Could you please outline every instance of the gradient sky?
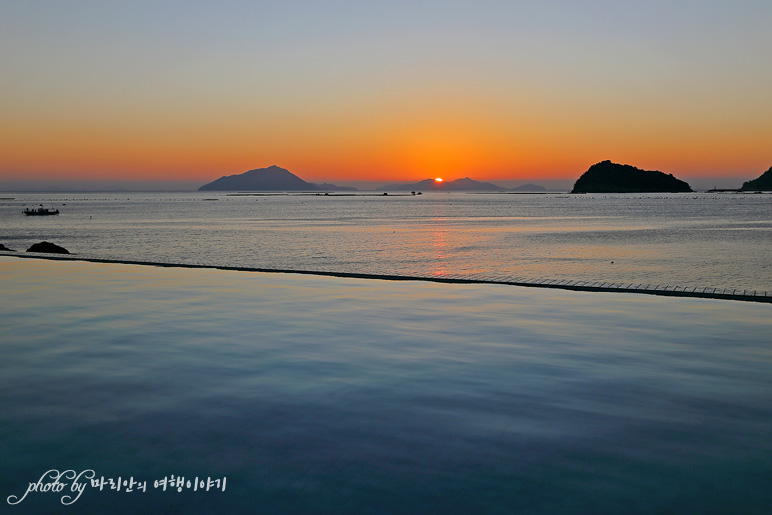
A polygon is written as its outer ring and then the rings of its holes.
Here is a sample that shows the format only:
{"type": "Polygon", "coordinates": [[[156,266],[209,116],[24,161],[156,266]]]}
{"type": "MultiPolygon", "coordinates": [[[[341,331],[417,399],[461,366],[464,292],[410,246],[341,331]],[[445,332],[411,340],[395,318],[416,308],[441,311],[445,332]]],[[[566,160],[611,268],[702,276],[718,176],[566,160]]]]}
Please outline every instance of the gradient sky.
{"type": "Polygon", "coordinates": [[[277,163],[307,180],[416,180],[440,175],[450,179],[467,176],[481,180],[575,178],[595,162],[606,159],[683,176],[735,176],[747,181],[772,166],[772,1],[559,1],[391,2],[119,1],[24,1],[0,3],[0,179],[208,180],[277,163]]]}

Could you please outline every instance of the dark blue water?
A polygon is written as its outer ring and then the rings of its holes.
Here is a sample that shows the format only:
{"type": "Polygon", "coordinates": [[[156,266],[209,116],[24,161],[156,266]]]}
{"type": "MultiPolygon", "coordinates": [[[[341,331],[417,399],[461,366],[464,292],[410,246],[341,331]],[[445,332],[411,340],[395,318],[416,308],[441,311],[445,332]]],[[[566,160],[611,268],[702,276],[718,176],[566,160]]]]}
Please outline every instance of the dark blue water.
{"type": "Polygon", "coordinates": [[[0,343],[0,491],[7,513],[693,513],[769,513],[772,506],[772,354],[772,309],[767,305],[700,299],[654,298],[632,294],[567,292],[496,285],[458,285],[39,261],[0,257],[3,291],[0,343]],[[103,477],[147,480],[147,492],[101,491],[90,487],[67,509],[55,493],[32,493],[16,507],[6,504],[49,470],[90,470],[103,477]],[[160,491],[152,481],[169,476],[228,478],[226,491],[160,491]]]}

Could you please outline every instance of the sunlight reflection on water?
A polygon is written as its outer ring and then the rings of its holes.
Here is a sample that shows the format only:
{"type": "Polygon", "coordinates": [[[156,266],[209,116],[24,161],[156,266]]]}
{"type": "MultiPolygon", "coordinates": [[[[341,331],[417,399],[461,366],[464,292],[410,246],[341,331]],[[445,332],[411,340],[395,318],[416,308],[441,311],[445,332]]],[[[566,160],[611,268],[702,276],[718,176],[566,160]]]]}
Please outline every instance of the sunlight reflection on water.
{"type": "Polygon", "coordinates": [[[480,274],[574,280],[665,284],[673,286],[714,287],[772,291],[772,258],[768,252],[772,234],[772,195],[661,194],[657,195],[500,195],[428,194],[417,197],[336,197],[332,196],[230,197],[225,193],[186,193],[172,194],[48,194],[19,194],[15,200],[0,202],[1,243],[22,250],[38,240],[54,241],[81,256],[125,260],[264,268],[413,275],[432,274],[480,274]],[[52,204],[63,203],[61,215],[32,221],[20,214],[24,204],[52,204]],[[214,196],[218,201],[203,201],[214,196]]]}

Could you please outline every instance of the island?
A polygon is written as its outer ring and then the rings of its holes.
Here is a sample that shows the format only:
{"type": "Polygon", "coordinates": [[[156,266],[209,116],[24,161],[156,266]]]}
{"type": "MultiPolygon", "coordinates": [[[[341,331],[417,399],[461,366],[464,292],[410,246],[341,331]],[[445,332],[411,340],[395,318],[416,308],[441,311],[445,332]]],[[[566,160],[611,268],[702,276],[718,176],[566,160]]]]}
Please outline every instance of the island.
{"type": "Polygon", "coordinates": [[[70,252],[65,248],[47,241],[42,242],[33,244],[25,252],[47,253],[66,254],[70,254],[70,252]]]}
{"type": "Polygon", "coordinates": [[[405,184],[392,184],[379,189],[381,190],[396,191],[505,191],[505,188],[486,182],[482,182],[471,179],[468,177],[449,181],[442,181],[434,179],[426,179],[415,183],[405,184]]]}
{"type": "Polygon", "coordinates": [[[591,166],[575,183],[572,193],[637,193],[660,192],[693,192],[689,184],[676,178],[671,174],[666,174],[662,172],[642,170],[630,165],[622,165],[606,160],[591,166]]]}
{"type": "Polygon", "coordinates": [[[759,178],[749,181],[744,182],[739,191],[772,191],[772,166],[767,171],[762,174],[759,178]]]}
{"type": "Polygon", "coordinates": [[[531,183],[528,183],[512,188],[511,191],[516,192],[546,192],[547,190],[545,187],[540,185],[531,183]]]}
{"type": "Polygon", "coordinates": [[[321,185],[307,182],[284,168],[273,165],[269,167],[250,170],[241,174],[225,176],[200,187],[198,191],[304,191],[308,192],[325,191],[355,191],[357,188],[338,186],[326,183],[321,185]]]}

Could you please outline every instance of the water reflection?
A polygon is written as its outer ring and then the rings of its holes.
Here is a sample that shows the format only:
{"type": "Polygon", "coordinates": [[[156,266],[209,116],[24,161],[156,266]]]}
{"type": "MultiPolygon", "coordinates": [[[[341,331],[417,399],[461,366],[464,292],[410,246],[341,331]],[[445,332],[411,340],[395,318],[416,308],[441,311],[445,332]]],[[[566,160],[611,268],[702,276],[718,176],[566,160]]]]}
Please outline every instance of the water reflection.
{"type": "Polygon", "coordinates": [[[212,196],[194,192],[177,194],[128,194],[118,199],[112,194],[56,194],[19,194],[0,205],[4,245],[21,250],[43,240],[53,241],[82,257],[224,266],[394,274],[470,274],[610,282],[772,290],[769,246],[771,226],[768,221],[772,195],[613,195],[589,196],[428,194],[417,197],[322,197],[292,196],[251,198],[220,195],[217,202],[203,202],[212,196]],[[20,212],[25,204],[41,204],[67,207],[55,220],[28,220],[20,212]]]}
{"type": "MultiPolygon", "coordinates": [[[[147,493],[88,489],[74,508],[79,513],[342,513],[735,513],[769,513],[772,466],[772,372],[769,344],[770,306],[699,299],[668,299],[508,287],[367,280],[43,261],[2,257],[0,275],[7,301],[0,310],[0,423],[3,496],[20,494],[48,468],[94,469],[100,475],[148,480],[147,493]],[[160,491],[151,482],[172,473],[190,478],[205,475],[228,478],[227,492],[160,491]]],[[[417,235],[436,267],[465,254],[444,220],[425,219],[432,224],[417,235]]],[[[22,513],[55,512],[59,496],[38,493],[23,503],[22,513]]]]}
{"type": "Polygon", "coordinates": [[[440,277],[444,277],[447,273],[446,266],[446,258],[448,249],[447,236],[447,230],[443,218],[433,218],[432,234],[433,262],[433,270],[432,275],[440,277]]]}

